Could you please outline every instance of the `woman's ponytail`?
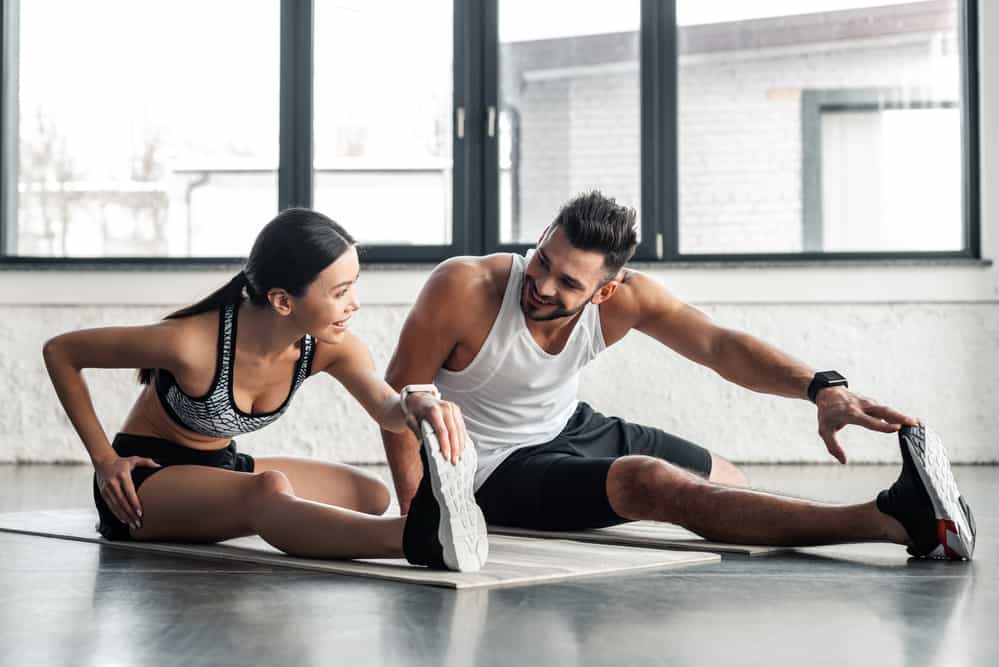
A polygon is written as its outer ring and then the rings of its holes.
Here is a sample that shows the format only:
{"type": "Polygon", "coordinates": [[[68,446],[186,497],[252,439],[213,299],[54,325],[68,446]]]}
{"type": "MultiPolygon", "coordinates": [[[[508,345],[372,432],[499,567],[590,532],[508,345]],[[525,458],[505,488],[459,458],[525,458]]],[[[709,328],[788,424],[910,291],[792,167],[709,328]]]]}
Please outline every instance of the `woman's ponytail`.
{"type": "MultiPolygon", "coordinates": [[[[245,271],[241,270],[227,283],[198,302],[167,315],[164,319],[178,319],[220,309],[225,305],[238,303],[242,300],[244,291],[252,290],[245,271]]],[[[152,377],[153,369],[144,368],[139,371],[138,380],[140,384],[149,384],[152,377]]]]}
{"type": "MultiPolygon", "coordinates": [[[[299,298],[322,271],[355,245],[355,241],[343,227],[326,216],[312,210],[301,208],[290,208],[282,211],[259,232],[243,269],[226,284],[199,302],[168,315],[165,319],[177,319],[219,309],[224,305],[240,303],[246,297],[254,306],[267,307],[269,290],[277,288],[299,298]]],[[[147,385],[152,379],[153,370],[143,368],[139,373],[139,381],[147,385]]]]}

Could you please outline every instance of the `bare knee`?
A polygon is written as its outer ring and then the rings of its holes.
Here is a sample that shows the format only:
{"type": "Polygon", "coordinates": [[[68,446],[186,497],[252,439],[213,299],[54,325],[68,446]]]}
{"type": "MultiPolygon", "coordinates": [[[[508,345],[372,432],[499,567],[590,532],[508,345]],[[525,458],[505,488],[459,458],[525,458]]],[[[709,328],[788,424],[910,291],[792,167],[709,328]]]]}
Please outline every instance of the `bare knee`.
{"type": "Polygon", "coordinates": [[[654,519],[664,521],[675,520],[670,509],[674,498],[690,487],[705,484],[704,480],[680,468],[660,459],[646,456],[626,456],[615,460],[610,469],[607,482],[607,493],[612,509],[620,516],[627,519],[654,519]]]}
{"type": "Polygon", "coordinates": [[[363,491],[360,495],[358,511],[369,514],[382,515],[388,509],[391,499],[391,495],[387,485],[378,478],[370,474],[362,483],[363,491]]]}
{"type": "Polygon", "coordinates": [[[391,502],[391,493],[388,487],[384,482],[380,482],[379,489],[373,502],[373,507],[374,511],[370,513],[381,515],[385,513],[388,509],[391,502]]]}
{"type": "Polygon", "coordinates": [[[248,488],[246,501],[248,507],[252,513],[257,512],[264,505],[271,502],[281,496],[294,496],[294,489],[288,477],[282,472],[275,470],[268,470],[254,474],[252,481],[248,488]]]}
{"type": "Polygon", "coordinates": [[[750,486],[749,480],[743,471],[731,462],[716,454],[712,453],[711,456],[712,462],[712,466],[709,478],[711,482],[727,486],[746,488],[750,486]]]}

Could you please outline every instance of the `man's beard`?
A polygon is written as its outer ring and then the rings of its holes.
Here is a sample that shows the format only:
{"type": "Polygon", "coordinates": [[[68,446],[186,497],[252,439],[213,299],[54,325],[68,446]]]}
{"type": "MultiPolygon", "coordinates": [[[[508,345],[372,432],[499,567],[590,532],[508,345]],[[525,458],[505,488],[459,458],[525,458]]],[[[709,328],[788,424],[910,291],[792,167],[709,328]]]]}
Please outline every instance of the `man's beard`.
{"type": "Polygon", "coordinates": [[[520,292],[520,302],[521,308],[526,318],[535,321],[550,321],[574,316],[581,312],[589,301],[592,296],[584,301],[579,307],[571,310],[566,308],[562,302],[555,300],[555,302],[545,304],[557,307],[552,313],[541,316],[532,315],[532,310],[536,308],[527,301],[525,297],[527,290],[533,289],[533,281],[525,274],[520,292]]]}

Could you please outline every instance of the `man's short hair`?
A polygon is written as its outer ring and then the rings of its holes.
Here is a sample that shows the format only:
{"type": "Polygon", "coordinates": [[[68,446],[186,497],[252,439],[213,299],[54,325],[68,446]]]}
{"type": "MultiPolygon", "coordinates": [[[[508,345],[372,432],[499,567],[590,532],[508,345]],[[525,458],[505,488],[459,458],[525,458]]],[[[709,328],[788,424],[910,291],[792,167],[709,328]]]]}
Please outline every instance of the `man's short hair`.
{"type": "Polygon", "coordinates": [[[551,225],[552,232],[559,227],[563,228],[569,241],[574,247],[584,250],[602,252],[605,257],[604,266],[610,279],[615,276],[634,254],[638,243],[636,223],[637,214],[634,208],[617,204],[615,199],[603,195],[600,191],[595,190],[576,197],[564,205],[551,225]]]}

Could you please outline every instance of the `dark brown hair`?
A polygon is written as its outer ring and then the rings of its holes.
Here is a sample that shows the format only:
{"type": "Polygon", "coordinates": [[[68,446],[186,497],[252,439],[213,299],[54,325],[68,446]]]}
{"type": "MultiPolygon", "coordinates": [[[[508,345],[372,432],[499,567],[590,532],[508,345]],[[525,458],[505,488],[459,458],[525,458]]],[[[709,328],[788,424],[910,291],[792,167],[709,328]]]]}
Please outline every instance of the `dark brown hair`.
{"type": "Polygon", "coordinates": [[[570,243],[578,249],[604,252],[604,265],[609,277],[615,276],[634,254],[638,243],[636,223],[637,214],[635,209],[617,204],[614,198],[605,197],[600,191],[595,190],[576,197],[563,206],[551,226],[552,230],[558,227],[563,228],[570,243]]]}
{"type": "MultiPolygon", "coordinates": [[[[321,213],[306,208],[290,208],[282,211],[263,228],[256,238],[244,268],[226,284],[198,302],[168,315],[163,319],[177,319],[219,309],[224,305],[239,303],[244,297],[256,305],[266,305],[268,291],[279,287],[294,296],[301,296],[317,275],[356,243],[353,237],[340,225],[321,213]]],[[[148,385],[152,376],[152,369],[140,369],[138,382],[148,385]]]]}

